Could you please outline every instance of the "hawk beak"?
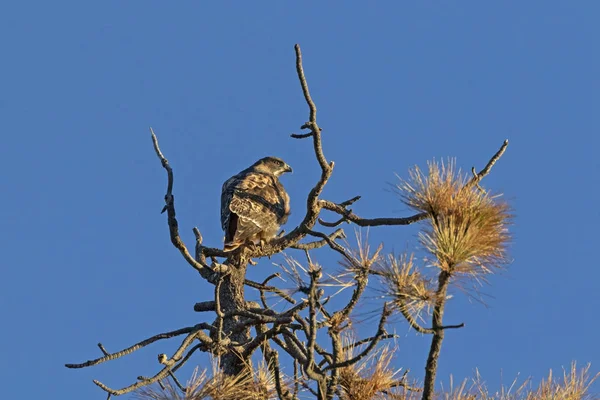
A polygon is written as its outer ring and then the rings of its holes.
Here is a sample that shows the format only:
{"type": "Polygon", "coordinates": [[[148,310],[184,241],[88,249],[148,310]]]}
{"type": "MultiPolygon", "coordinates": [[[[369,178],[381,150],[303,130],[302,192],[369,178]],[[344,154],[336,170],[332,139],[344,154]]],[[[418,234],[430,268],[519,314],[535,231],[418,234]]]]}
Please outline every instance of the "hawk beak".
{"type": "Polygon", "coordinates": [[[286,172],[292,173],[293,171],[293,169],[288,165],[287,164],[284,170],[286,172]]]}

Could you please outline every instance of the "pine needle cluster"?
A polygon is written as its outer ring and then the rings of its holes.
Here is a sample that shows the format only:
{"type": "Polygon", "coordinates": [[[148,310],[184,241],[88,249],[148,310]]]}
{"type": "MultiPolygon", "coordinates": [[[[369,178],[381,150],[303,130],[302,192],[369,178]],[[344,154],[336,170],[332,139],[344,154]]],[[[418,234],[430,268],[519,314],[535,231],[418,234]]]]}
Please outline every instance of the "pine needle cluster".
{"type": "Polygon", "coordinates": [[[532,387],[530,378],[517,387],[516,378],[509,387],[502,387],[498,392],[490,392],[477,371],[476,378],[469,380],[465,379],[455,388],[451,378],[449,390],[439,394],[437,399],[444,400],[591,400],[600,399],[600,397],[589,393],[590,386],[600,377],[600,373],[590,377],[590,364],[578,370],[576,363],[572,362],[569,370],[564,369],[562,380],[556,378],[551,369],[547,378],[542,380],[537,387],[532,387]]]}
{"type": "Polygon", "coordinates": [[[450,160],[446,164],[433,161],[428,163],[429,171],[425,172],[416,167],[410,171],[410,180],[402,180],[397,186],[403,202],[411,208],[428,215],[428,225],[419,235],[421,245],[434,258],[430,261],[442,270],[452,274],[460,274],[476,276],[493,272],[497,268],[501,268],[508,262],[507,245],[511,238],[507,228],[512,217],[509,205],[500,200],[500,196],[493,196],[475,184],[470,184],[466,176],[456,170],[454,161],[450,160]]]}
{"type": "Polygon", "coordinates": [[[135,398],[142,400],[269,400],[278,398],[273,377],[266,365],[262,363],[252,371],[245,371],[236,376],[226,375],[216,364],[213,360],[212,374],[209,374],[207,368],[200,372],[196,367],[184,391],[170,380],[166,380],[161,383],[164,389],[155,385],[142,387],[135,394],[135,398]]]}
{"type": "MultiPolygon", "coordinates": [[[[340,388],[340,400],[376,400],[399,399],[404,398],[400,393],[404,389],[400,389],[397,384],[399,380],[399,369],[395,370],[390,366],[395,349],[391,349],[388,347],[384,347],[372,353],[363,360],[353,365],[345,367],[340,370],[339,380],[340,388]]],[[[350,345],[347,350],[346,356],[349,360],[355,356],[355,347],[350,345]]]]}
{"type": "Polygon", "coordinates": [[[424,309],[427,313],[435,298],[435,292],[432,286],[430,279],[422,275],[420,271],[414,266],[414,256],[403,254],[397,257],[390,255],[384,260],[377,265],[377,271],[382,280],[386,297],[390,298],[392,303],[397,309],[408,312],[415,317],[419,317],[424,309]]]}

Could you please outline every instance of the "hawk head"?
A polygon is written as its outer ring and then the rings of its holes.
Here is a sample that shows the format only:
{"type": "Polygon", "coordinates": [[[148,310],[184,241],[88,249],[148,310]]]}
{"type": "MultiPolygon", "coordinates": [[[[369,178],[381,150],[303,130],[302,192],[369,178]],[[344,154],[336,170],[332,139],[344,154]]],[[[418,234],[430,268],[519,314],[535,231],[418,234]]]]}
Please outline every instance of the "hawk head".
{"type": "Polygon", "coordinates": [[[278,177],[284,173],[288,172],[292,172],[292,168],[281,159],[276,157],[269,156],[261,159],[254,163],[251,167],[254,171],[272,174],[278,177]]]}

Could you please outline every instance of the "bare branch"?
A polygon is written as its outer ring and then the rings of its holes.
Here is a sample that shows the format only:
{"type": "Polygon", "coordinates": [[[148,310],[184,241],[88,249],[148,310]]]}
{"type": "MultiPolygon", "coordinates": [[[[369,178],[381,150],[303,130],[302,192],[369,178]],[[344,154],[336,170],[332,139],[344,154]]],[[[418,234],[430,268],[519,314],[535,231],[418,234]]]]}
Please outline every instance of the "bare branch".
{"type": "Polygon", "coordinates": [[[386,334],[385,329],[385,324],[390,314],[390,310],[388,308],[388,304],[386,303],[383,309],[378,327],[378,330],[374,338],[364,350],[359,354],[353,358],[339,363],[327,366],[324,371],[330,370],[336,368],[341,368],[349,366],[354,364],[359,361],[371,352],[371,351],[382,338],[386,334]]]}
{"type": "MultiPolygon", "coordinates": [[[[267,303],[266,299],[265,292],[264,290],[259,290],[260,294],[260,299],[262,304],[265,309],[270,309],[270,308],[267,303]]],[[[262,286],[265,287],[269,281],[275,278],[279,278],[281,274],[277,273],[274,273],[269,276],[263,281],[262,286]]]]}
{"type": "Polygon", "coordinates": [[[486,166],[469,181],[464,187],[469,187],[473,185],[477,185],[483,178],[489,174],[491,170],[494,165],[502,156],[506,150],[509,143],[507,138],[507,140],[505,140],[500,148],[488,162],[486,166]]]}
{"type": "Polygon", "coordinates": [[[348,350],[349,348],[356,347],[362,345],[366,343],[371,343],[372,341],[378,339],[376,340],[393,339],[400,338],[401,336],[394,334],[386,334],[379,337],[375,336],[367,338],[354,342],[350,345],[346,346],[344,346],[343,350],[348,350]]]}
{"type": "Polygon", "coordinates": [[[297,43],[295,46],[296,60],[296,68],[298,76],[305,99],[309,108],[309,121],[302,125],[301,129],[310,129],[311,133],[302,135],[293,135],[293,137],[312,137],[314,152],[321,169],[321,175],[317,183],[309,193],[307,199],[307,211],[300,225],[293,230],[288,234],[280,238],[271,241],[261,248],[256,250],[251,254],[251,258],[255,258],[269,256],[278,253],[284,249],[296,245],[316,223],[321,209],[318,198],[331,175],[333,170],[334,162],[327,162],[322,149],[321,128],[318,126],[316,118],[317,112],[316,106],[310,94],[302,63],[302,56],[300,47],[297,43]]]}
{"type": "Polygon", "coordinates": [[[172,368],[172,372],[174,373],[175,372],[185,364],[193,354],[194,352],[198,350],[207,351],[208,347],[203,343],[199,343],[192,347],[180,361],[172,368]]]}
{"type": "Polygon", "coordinates": [[[356,287],[351,298],[343,310],[336,312],[341,322],[348,318],[350,314],[358,302],[364,291],[368,283],[369,270],[378,258],[380,253],[383,248],[383,244],[380,244],[374,254],[367,260],[362,260],[352,259],[352,264],[358,266],[356,276],[355,274],[356,287]]]}
{"type": "MultiPolygon", "coordinates": [[[[172,193],[173,187],[173,172],[171,167],[159,148],[158,140],[152,128],[150,128],[153,143],[155,151],[160,160],[163,167],[167,172],[168,178],[167,192],[165,195],[165,205],[162,212],[167,211],[170,236],[172,244],[178,249],[190,266],[197,270],[203,278],[212,283],[213,279],[213,274],[210,268],[207,264],[203,264],[192,257],[179,235],[174,203],[174,197],[172,193]]],[[[199,230],[197,235],[200,235],[199,230]]]]}
{"type": "Polygon", "coordinates": [[[214,311],[216,310],[216,306],[215,301],[206,301],[202,302],[199,302],[194,305],[194,311],[199,312],[209,312],[214,311]]]}
{"type": "MultiPolygon", "coordinates": [[[[311,250],[315,249],[320,248],[328,244],[328,242],[326,239],[322,239],[322,240],[305,243],[300,243],[290,247],[295,249],[306,250],[311,250]]],[[[329,240],[333,241],[339,238],[346,238],[345,232],[341,229],[337,229],[337,230],[327,236],[329,240]]]]}
{"type": "Polygon", "coordinates": [[[278,324],[274,324],[276,325],[272,328],[258,334],[257,336],[244,346],[245,347],[243,355],[244,359],[250,357],[257,348],[265,343],[273,337],[281,332],[281,326],[278,324]]]}
{"type": "Polygon", "coordinates": [[[188,327],[168,332],[155,335],[118,352],[112,354],[108,353],[103,357],[77,364],[64,364],[68,368],[83,368],[92,366],[109,361],[119,358],[132,353],[146,346],[159,340],[172,338],[181,335],[196,332],[202,329],[197,325],[192,327],[188,327]]]}
{"type": "MultiPolygon", "coordinates": [[[[171,369],[175,362],[181,358],[183,353],[191,344],[196,338],[201,340],[201,335],[207,336],[200,331],[189,333],[173,356],[169,359],[162,360],[161,363],[166,366],[154,376],[146,380],[142,380],[135,383],[124,388],[116,390],[111,388],[96,380],[92,381],[98,386],[106,392],[116,396],[131,392],[141,387],[149,385],[165,378],[171,373],[171,369]]],[[[210,338],[206,337],[207,338],[210,342],[210,338]]]]}
{"type": "MultiPolygon", "coordinates": [[[[303,93],[310,110],[309,120],[311,124],[316,123],[316,119],[317,111],[315,103],[313,101],[309,91],[307,82],[305,76],[302,63],[302,57],[301,50],[299,44],[295,45],[297,75],[298,75],[303,93]]],[[[326,166],[326,162],[320,165],[323,167],[326,166]]],[[[308,128],[312,128],[315,126],[305,126],[308,128]]],[[[320,130],[317,132],[320,133],[320,130]]]]}
{"type": "Polygon", "coordinates": [[[290,400],[295,399],[295,396],[292,396],[287,389],[285,389],[282,383],[282,379],[280,371],[279,356],[278,352],[270,347],[266,341],[263,353],[264,357],[267,364],[273,375],[275,382],[275,386],[278,396],[280,400],[290,400]]]}
{"type": "Polygon", "coordinates": [[[278,295],[287,301],[292,304],[296,304],[297,301],[280,289],[273,286],[266,286],[254,281],[246,279],[244,282],[244,284],[250,287],[257,289],[261,291],[272,292],[278,295]]]}
{"type": "Polygon", "coordinates": [[[330,247],[332,249],[336,251],[342,255],[342,256],[350,261],[352,261],[352,257],[346,252],[344,248],[333,240],[327,235],[321,232],[316,231],[308,230],[309,235],[322,238],[330,247]]]}
{"type": "Polygon", "coordinates": [[[346,221],[349,221],[361,227],[370,226],[384,226],[407,225],[421,221],[427,218],[427,213],[420,213],[409,217],[397,218],[371,218],[373,219],[362,218],[353,213],[351,210],[347,210],[342,204],[338,204],[325,200],[320,200],[319,203],[322,208],[336,213],[344,217],[334,223],[324,222],[326,223],[320,222],[325,226],[334,227],[346,221]]]}
{"type": "Polygon", "coordinates": [[[102,344],[103,343],[98,343],[97,345],[100,349],[101,351],[104,355],[105,356],[109,356],[109,354],[102,344]]]}
{"type": "Polygon", "coordinates": [[[434,334],[434,330],[430,328],[425,328],[420,325],[413,316],[405,305],[401,304],[397,306],[397,307],[402,314],[409,323],[412,328],[421,333],[426,334],[434,334]]]}

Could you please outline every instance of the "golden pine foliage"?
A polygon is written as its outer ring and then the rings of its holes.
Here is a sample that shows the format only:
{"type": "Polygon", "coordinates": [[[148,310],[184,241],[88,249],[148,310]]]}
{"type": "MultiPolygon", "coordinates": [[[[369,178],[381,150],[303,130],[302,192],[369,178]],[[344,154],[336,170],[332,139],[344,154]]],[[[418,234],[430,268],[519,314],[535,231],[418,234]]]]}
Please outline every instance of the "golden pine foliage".
{"type": "Polygon", "coordinates": [[[591,400],[600,399],[600,396],[589,393],[590,386],[600,377],[600,372],[594,376],[589,375],[590,364],[578,370],[574,361],[569,370],[564,370],[562,379],[556,379],[551,369],[547,378],[542,380],[536,388],[532,387],[529,379],[519,386],[516,385],[516,378],[509,387],[503,387],[495,393],[489,391],[478,372],[475,378],[471,380],[471,384],[465,379],[459,386],[454,387],[451,378],[449,391],[438,393],[437,399],[442,400],[591,400]]]}
{"type": "Polygon", "coordinates": [[[385,295],[391,299],[393,305],[399,309],[404,309],[417,318],[423,309],[427,311],[435,299],[435,291],[432,289],[430,280],[422,275],[419,270],[415,268],[413,255],[403,254],[397,257],[390,255],[383,261],[378,264],[377,271],[381,277],[383,282],[385,295]]]}
{"type": "MultiPolygon", "coordinates": [[[[400,371],[399,369],[395,370],[391,367],[391,363],[395,350],[388,347],[383,347],[353,365],[345,367],[340,370],[339,380],[340,392],[340,400],[369,400],[406,399],[410,398],[404,393],[405,389],[399,386],[398,383],[402,378],[398,376],[400,371]]],[[[355,349],[351,344],[346,351],[346,359],[350,359],[354,357],[355,349]]]]}
{"type": "Polygon", "coordinates": [[[405,204],[417,211],[427,213],[429,225],[419,235],[420,241],[425,250],[434,256],[433,263],[441,269],[451,274],[479,275],[493,272],[494,268],[499,268],[508,262],[507,245],[510,240],[510,235],[507,228],[512,217],[508,204],[500,200],[498,196],[493,196],[476,185],[469,185],[467,178],[455,170],[454,161],[446,163],[428,162],[429,169],[427,174],[417,167],[410,171],[410,179],[400,183],[397,187],[405,204]]]}
{"type": "Polygon", "coordinates": [[[250,372],[246,371],[237,376],[229,376],[223,373],[213,361],[212,375],[209,375],[206,369],[201,372],[196,368],[187,384],[185,392],[173,384],[171,380],[163,381],[164,390],[156,385],[144,387],[135,392],[135,398],[142,400],[267,400],[278,399],[273,378],[266,365],[262,363],[255,369],[250,372]]]}

